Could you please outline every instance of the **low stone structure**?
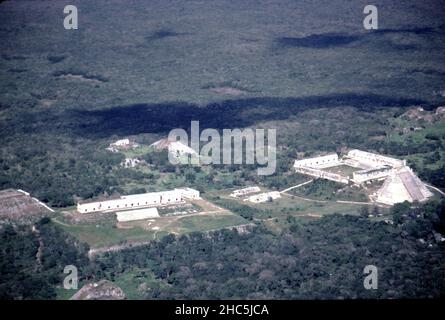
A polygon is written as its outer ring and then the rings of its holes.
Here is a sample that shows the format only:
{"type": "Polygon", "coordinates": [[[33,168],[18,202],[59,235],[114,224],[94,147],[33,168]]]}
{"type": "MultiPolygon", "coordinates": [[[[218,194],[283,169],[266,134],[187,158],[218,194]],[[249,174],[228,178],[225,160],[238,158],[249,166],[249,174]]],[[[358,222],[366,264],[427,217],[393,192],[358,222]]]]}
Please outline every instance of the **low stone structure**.
{"type": "Polygon", "coordinates": [[[116,199],[101,201],[82,203],[77,203],[77,211],[80,213],[85,213],[109,211],[117,211],[154,206],[166,205],[182,203],[187,199],[199,199],[200,195],[199,191],[191,188],[177,188],[177,189],[165,191],[122,196],[116,199]]]}
{"type": "Polygon", "coordinates": [[[140,209],[125,211],[120,211],[116,213],[118,222],[122,222],[140,220],[159,217],[159,215],[158,211],[156,207],[152,207],[148,208],[140,209]]]}
{"type": "Polygon", "coordinates": [[[372,180],[384,178],[391,174],[394,170],[391,166],[387,165],[384,165],[373,168],[361,170],[354,172],[353,173],[352,181],[358,184],[360,184],[367,181],[372,180]]]}
{"type": "Polygon", "coordinates": [[[326,168],[339,165],[340,164],[339,159],[337,153],[332,153],[334,154],[329,154],[327,155],[309,158],[298,160],[296,160],[294,164],[294,168],[308,167],[313,168],[326,168]]]}
{"type": "Polygon", "coordinates": [[[245,196],[249,194],[261,192],[261,189],[257,186],[252,186],[248,187],[241,189],[234,190],[230,195],[232,197],[240,197],[245,196]]]}
{"type": "Polygon", "coordinates": [[[247,200],[254,203],[260,203],[270,201],[272,201],[281,197],[280,193],[277,191],[274,191],[270,192],[262,193],[250,196],[245,200],[247,200]]]}
{"type": "Polygon", "coordinates": [[[130,141],[130,139],[126,138],[125,139],[121,139],[114,142],[109,145],[106,149],[112,152],[117,152],[121,149],[128,149],[135,148],[139,146],[137,143],[130,141]]]}
{"type": "Polygon", "coordinates": [[[309,167],[299,167],[295,168],[296,171],[297,172],[308,175],[318,178],[329,180],[341,183],[346,184],[349,182],[348,178],[343,176],[339,174],[329,172],[321,170],[322,169],[316,169],[309,167]]]}

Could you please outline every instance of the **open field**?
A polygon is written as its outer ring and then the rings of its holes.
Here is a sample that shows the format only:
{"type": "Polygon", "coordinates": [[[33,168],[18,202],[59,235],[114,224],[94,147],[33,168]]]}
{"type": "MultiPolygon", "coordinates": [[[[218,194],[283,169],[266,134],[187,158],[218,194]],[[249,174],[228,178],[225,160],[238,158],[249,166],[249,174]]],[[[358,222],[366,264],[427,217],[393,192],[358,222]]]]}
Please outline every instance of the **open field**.
{"type": "MultiPolygon", "coordinates": [[[[93,248],[108,246],[119,244],[154,240],[156,232],[147,230],[141,228],[121,229],[117,229],[113,220],[108,223],[97,225],[91,225],[87,224],[83,225],[74,225],[68,226],[62,225],[63,229],[77,238],[81,241],[89,244],[93,248]]],[[[158,236],[165,235],[168,233],[158,232],[158,236]]]]}
{"type": "Polygon", "coordinates": [[[206,231],[229,227],[245,224],[248,222],[242,218],[225,209],[219,207],[203,199],[193,200],[192,203],[201,208],[200,212],[183,215],[167,216],[145,220],[128,222],[122,222],[118,223],[118,227],[124,229],[134,227],[139,227],[148,230],[155,231],[156,235],[158,231],[179,234],[197,231],[206,231]]]}
{"type": "MultiPolygon", "coordinates": [[[[135,188],[173,186],[189,183],[208,188],[224,188],[260,180],[270,185],[279,184],[298,152],[310,154],[322,150],[331,152],[343,147],[371,149],[402,156],[412,155],[431,183],[441,184],[429,170],[441,170],[445,156],[439,140],[419,144],[417,138],[407,139],[393,135],[393,121],[408,108],[421,105],[430,110],[445,103],[444,37],[445,29],[441,22],[444,9],[437,2],[425,3],[412,0],[401,3],[383,2],[379,8],[393,19],[383,19],[378,32],[363,31],[361,6],[345,0],[322,3],[307,1],[276,0],[269,2],[246,1],[241,5],[229,0],[192,1],[179,5],[174,1],[154,0],[143,6],[137,1],[112,0],[109,5],[77,0],[84,26],[70,33],[61,27],[60,20],[64,4],[56,1],[5,1],[0,4],[0,50],[0,137],[2,141],[0,188],[24,188],[44,202],[57,207],[73,206],[75,197],[86,199],[105,194],[126,193],[135,188]],[[104,150],[110,142],[128,136],[147,145],[165,136],[173,128],[188,128],[191,120],[199,120],[202,128],[237,128],[254,127],[277,128],[278,162],[280,173],[277,177],[255,177],[249,169],[226,172],[219,166],[210,174],[187,169],[179,173],[162,165],[131,170],[120,167],[123,154],[110,154],[104,150]],[[432,163],[428,157],[437,157],[434,150],[439,150],[439,160],[432,163]],[[28,17],[25,25],[16,17],[28,17]]],[[[128,157],[140,156],[149,151],[144,147],[123,153],[128,157]]]]}
{"type": "Polygon", "coordinates": [[[127,158],[137,158],[153,150],[147,145],[140,145],[137,147],[125,150],[121,150],[120,152],[122,152],[125,156],[127,158]]]}
{"type": "MultiPolygon", "coordinates": [[[[223,203],[232,204],[240,206],[247,206],[253,209],[254,219],[263,220],[271,220],[274,218],[286,218],[290,215],[296,217],[320,217],[324,215],[337,213],[344,214],[350,214],[355,215],[360,213],[360,209],[363,205],[358,202],[369,202],[368,198],[354,203],[341,202],[337,202],[338,200],[342,201],[341,195],[332,199],[320,199],[313,195],[298,195],[298,189],[294,189],[280,195],[282,197],[271,202],[260,203],[256,204],[237,198],[232,198],[229,195],[233,189],[216,192],[208,192],[207,195],[213,199],[219,197],[223,203]]],[[[380,208],[383,213],[387,213],[388,209],[380,208]]],[[[267,189],[261,188],[263,192],[267,192],[267,189]]],[[[324,181],[319,183],[326,183],[324,181]]]]}

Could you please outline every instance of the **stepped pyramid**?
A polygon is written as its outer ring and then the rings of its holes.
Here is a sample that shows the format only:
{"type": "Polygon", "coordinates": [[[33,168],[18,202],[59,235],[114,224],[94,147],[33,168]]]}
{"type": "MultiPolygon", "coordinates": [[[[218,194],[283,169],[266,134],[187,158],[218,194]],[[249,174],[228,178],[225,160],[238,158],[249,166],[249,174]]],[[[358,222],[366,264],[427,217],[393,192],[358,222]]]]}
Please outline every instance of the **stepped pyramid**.
{"type": "Polygon", "coordinates": [[[376,193],[374,196],[377,202],[378,202],[390,205],[406,201],[412,202],[416,201],[423,202],[433,195],[427,188],[423,182],[407,167],[403,167],[387,178],[381,188],[376,193]]]}

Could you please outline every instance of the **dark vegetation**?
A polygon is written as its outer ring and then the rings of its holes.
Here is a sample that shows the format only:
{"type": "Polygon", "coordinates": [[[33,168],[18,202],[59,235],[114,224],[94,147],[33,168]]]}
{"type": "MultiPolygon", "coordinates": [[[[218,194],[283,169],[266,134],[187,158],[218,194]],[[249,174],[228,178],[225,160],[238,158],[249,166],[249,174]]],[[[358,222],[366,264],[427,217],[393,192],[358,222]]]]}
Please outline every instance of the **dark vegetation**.
{"type": "Polygon", "coordinates": [[[208,233],[194,233],[177,237],[170,235],[147,246],[130,248],[119,252],[106,253],[90,263],[86,257],[88,247],[77,243],[45,218],[37,224],[38,233],[32,233],[28,227],[4,227],[1,231],[0,258],[0,297],[8,299],[18,299],[55,298],[55,287],[62,284],[64,266],[72,264],[77,266],[82,281],[114,280],[134,268],[152,271],[159,283],[151,282],[148,288],[140,293],[140,298],[153,299],[304,299],[389,298],[427,298],[444,296],[445,290],[444,281],[445,267],[441,262],[444,258],[444,243],[435,239],[437,232],[445,232],[445,202],[411,207],[407,202],[396,206],[392,210],[394,224],[372,221],[365,217],[334,214],[306,224],[290,220],[287,228],[280,234],[274,234],[260,224],[241,234],[233,230],[224,230],[208,233]],[[363,285],[363,268],[370,264],[377,266],[379,274],[379,290],[364,290],[363,285]],[[37,258],[39,242],[43,244],[41,257],[37,258]]]}
{"type": "Polygon", "coordinates": [[[3,226],[0,232],[0,299],[54,299],[56,295],[56,286],[61,286],[66,275],[63,271],[66,265],[76,265],[80,274],[91,274],[87,253],[89,249],[87,245],[78,243],[75,239],[58,228],[48,218],[44,218],[34,226],[36,231],[32,231],[30,226],[13,226],[9,225],[3,226]]]}
{"type": "Polygon", "coordinates": [[[62,61],[66,58],[66,56],[60,55],[49,55],[47,58],[50,63],[54,64],[58,63],[62,61]]]}
{"type": "Polygon", "coordinates": [[[165,29],[161,29],[154,32],[150,35],[144,38],[149,42],[149,43],[153,41],[160,40],[168,38],[172,38],[182,36],[187,34],[183,33],[180,33],[173,31],[165,29]]]}
{"type": "Polygon", "coordinates": [[[407,43],[404,44],[391,41],[392,38],[384,37],[388,35],[398,35],[396,34],[426,36],[443,35],[445,32],[445,24],[436,28],[432,28],[428,27],[424,28],[400,29],[380,29],[375,32],[358,34],[336,33],[313,34],[303,37],[281,37],[276,40],[279,45],[283,47],[299,47],[315,49],[324,49],[334,47],[346,46],[361,40],[363,45],[367,42],[378,42],[381,47],[389,48],[395,50],[402,50],[417,49],[416,45],[407,43]]]}
{"type": "Polygon", "coordinates": [[[443,243],[434,242],[433,232],[444,230],[445,216],[445,202],[412,208],[405,204],[394,206],[395,225],[391,225],[384,222],[374,222],[358,216],[331,215],[305,225],[291,224],[289,230],[278,236],[261,227],[253,228],[250,233],[240,234],[234,231],[224,230],[206,235],[198,233],[180,237],[168,236],[146,248],[135,248],[101,257],[97,262],[104,271],[103,276],[111,278],[118,276],[121,268],[137,266],[141,268],[149,266],[156,276],[171,285],[170,290],[151,290],[144,298],[191,299],[249,298],[254,299],[286,298],[290,299],[387,298],[439,297],[445,293],[444,281],[436,281],[445,275],[445,267],[440,262],[444,256],[443,243]],[[363,290],[363,267],[369,264],[377,265],[379,272],[379,290],[363,290]],[[426,243],[418,242],[421,237],[426,243]]]}
{"type": "MultiPolygon", "coordinates": [[[[77,197],[88,198],[120,192],[128,185],[147,188],[165,173],[202,189],[240,186],[247,183],[260,183],[274,189],[286,187],[300,179],[288,173],[298,151],[311,155],[320,151],[337,151],[342,147],[356,147],[401,156],[417,154],[421,157],[435,150],[443,150],[443,138],[401,142],[370,139],[374,136],[386,136],[391,129],[388,118],[402,114],[408,107],[419,105],[431,109],[444,103],[444,69],[443,6],[435,2],[426,4],[414,1],[380,6],[392,19],[383,19],[378,32],[362,32],[361,9],[348,1],[339,0],[323,5],[282,0],[259,7],[249,0],[240,5],[226,0],[223,5],[210,1],[198,6],[193,3],[181,6],[155,0],[145,7],[117,1],[112,8],[80,0],[82,19],[89,27],[69,32],[60,27],[59,19],[63,4],[56,2],[32,2],[27,7],[18,2],[5,2],[0,5],[0,139],[2,143],[0,154],[0,188],[23,188],[52,206],[62,207],[75,204],[77,197]],[[189,168],[177,168],[163,162],[165,158],[150,154],[142,156],[154,165],[150,173],[119,168],[122,156],[103,151],[110,142],[129,135],[144,136],[145,142],[150,143],[164,136],[173,128],[189,128],[191,120],[199,120],[202,128],[238,128],[257,126],[278,127],[278,170],[274,176],[258,178],[255,166],[214,166],[199,173],[189,168]],[[243,97],[232,99],[207,89],[220,86],[242,88],[243,97]],[[20,21],[25,11],[31,26],[20,21]],[[345,31],[345,21],[358,27],[345,31]],[[103,28],[109,18],[114,28],[103,28]],[[253,5],[258,15],[250,13],[253,5]],[[221,173],[232,178],[221,179],[221,173]],[[165,19],[177,16],[182,19],[165,19]]],[[[418,165],[416,169],[423,179],[444,188],[442,169],[418,165]]]]}
{"type": "MultiPolygon", "coordinates": [[[[241,100],[229,100],[203,107],[187,104],[137,105],[94,111],[64,111],[56,115],[40,112],[28,115],[17,114],[0,131],[6,145],[2,150],[4,155],[0,160],[0,165],[3,169],[0,174],[0,188],[21,188],[30,191],[44,201],[54,206],[65,206],[74,204],[74,196],[88,198],[106,193],[110,194],[127,181],[151,183],[156,175],[118,167],[124,156],[120,154],[113,154],[105,150],[106,142],[113,141],[109,138],[140,134],[167,135],[171,128],[189,129],[191,120],[199,120],[201,128],[240,128],[267,121],[279,121],[282,125],[278,132],[278,166],[275,175],[260,178],[256,174],[256,166],[213,166],[216,171],[226,171],[235,177],[232,185],[221,185],[222,188],[249,182],[262,183],[269,187],[280,189],[291,185],[297,178],[288,175],[297,152],[305,151],[308,156],[317,151],[339,151],[339,147],[359,148],[402,157],[417,154],[424,156],[437,150],[443,150],[444,136],[428,135],[424,141],[409,140],[398,142],[387,140],[370,140],[372,136],[381,135],[385,136],[390,129],[390,122],[384,117],[393,117],[403,105],[410,105],[416,101],[395,100],[386,97],[342,95],[337,97],[311,98],[264,98],[241,100]],[[26,129],[31,123],[34,131],[29,137],[26,129]],[[343,112],[349,112],[350,118],[343,118],[343,112]],[[341,105],[353,105],[357,108],[346,108],[341,105]]],[[[186,167],[177,168],[169,163],[165,152],[160,154],[150,153],[141,157],[154,166],[159,172],[170,173],[184,172],[186,167]]],[[[443,176],[444,164],[439,169],[432,169],[422,166],[413,167],[423,179],[441,188],[445,187],[443,176]]],[[[218,186],[210,175],[207,183],[210,187],[218,186]]]]}
{"type": "MultiPolygon", "coordinates": [[[[63,207],[75,204],[77,199],[148,191],[166,176],[203,191],[256,183],[274,189],[283,189],[307,179],[289,171],[296,157],[315,155],[321,151],[340,151],[345,147],[366,149],[396,156],[419,158],[410,164],[422,179],[445,189],[444,134],[435,133],[416,140],[405,134],[394,140],[394,122],[410,107],[420,105],[430,110],[445,103],[443,2],[439,1],[411,1],[381,3],[379,9],[392,19],[381,19],[381,30],[366,33],[362,29],[362,5],[346,0],[323,2],[281,0],[262,6],[255,1],[209,1],[180,5],[162,0],[153,0],[145,7],[136,2],[116,1],[111,7],[90,1],[77,1],[82,16],[80,29],[69,33],[61,27],[60,18],[64,3],[55,1],[7,1],[0,4],[0,189],[22,188],[52,206],[63,207]],[[104,151],[109,142],[131,135],[147,144],[165,136],[171,128],[189,128],[191,120],[199,120],[202,128],[241,128],[251,126],[278,129],[278,167],[274,176],[258,177],[255,166],[178,167],[166,163],[166,153],[148,153],[140,156],[152,166],[146,171],[119,167],[124,155],[104,151]],[[209,89],[228,85],[243,90],[242,98],[230,99],[209,89]]],[[[364,217],[332,215],[304,225],[290,218],[288,228],[281,234],[272,233],[259,223],[245,235],[229,230],[178,237],[169,236],[148,246],[105,255],[93,263],[86,260],[87,247],[78,243],[46,219],[37,224],[38,234],[25,227],[2,227],[0,234],[0,299],[55,298],[55,285],[60,285],[65,264],[76,264],[84,280],[116,279],[135,267],[151,269],[159,281],[168,285],[161,288],[154,285],[140,296],[146,298],[361,298],[438,297],[444,294],[444,244],[435,242],[434,232],[444,232],[444,204],[433,203],[412,208],[405,204],[394,207],[394,225],[371,221],[364,217]],[[379,269],[381,290],[367,291],[362,287],[363,267],[374,263],[379,269]]],[[[215,202],[252,221],[254,216],[271,214],[215,198],[215,202]]],[[[307,194],[329,197],[325,191],[336,187],[318,182],[308,187],[307,194]]]]}

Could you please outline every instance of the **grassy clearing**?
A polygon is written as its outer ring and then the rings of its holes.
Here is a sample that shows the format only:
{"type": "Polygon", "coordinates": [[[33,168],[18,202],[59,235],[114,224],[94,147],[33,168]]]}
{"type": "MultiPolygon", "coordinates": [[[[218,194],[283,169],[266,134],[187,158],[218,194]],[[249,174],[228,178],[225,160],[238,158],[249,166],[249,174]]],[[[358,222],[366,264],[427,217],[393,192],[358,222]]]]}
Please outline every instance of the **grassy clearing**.
{"type": "Polygon", "coordinates": [[[68,232],[80,240],[80,241],[88,243],[92,248],[96,248],[126,243],[127,242],[136,242],[153,240],[155,237],[155,232],[150,230],[146,230],[137,227],[129,229],[118,229],[112,224],[99,224],[95,225],[81,225],[61,226],[64,230],[68,232]]]}
{"type": "Polygon", "coordinates": [[[354,172],[360,169],[345,165],[340,165],[338,166],[332,167],[324,169],[324,171],[339,174],[346,177],[352,177],[353,172],[354,172]]]}
{"type": "MultiPolygon", "coordinates": [[[[310,200],[305,200],[302,195],[282,194],[282,198],[269,202],[256,204],[246,201],[229,197],[231,190],[224,190],[220,192],[210,192],[206,194],[211,197],[215,202],[224,207],[228,208],[235,212],[238,210],[242,212],[244,207],[251,208],[243,211],[252,211],[254,219],[267,220],[271,221],[272,218],[285,219],[289,216],[302,217],[318,216],[337,213],[344,214],[350,214],[355,215],[359,214],[361,205],[355,204],[340,203],[336,202],[337,197],[327,200],[322,200],[311,194],[303,196],[310,200]],[[236,211],[231,207],[238,208],[236,211]],[[215,200],[219,196],[219,200],[215,200]],[[311,199],[316,200],[311,202],[311,199]]],[[[360,200],[364,202],[370,201],[366,198],[360,200]]],[[[262,188],[263,192],[268,191],[262,188]]],[[[343,199],[340,195],[339,200],[343,199]]]]}
{"type": "Polygon", "coordinates": [[[153,149],[148,146],[144,145],[139,145],[138,147],[126,150],[121,150],[120,152],[124,154],[126,158],[137,158],[143,156],[143,155],[153,151],[153,149]]]}
{"type": "MultiPolygon", "coordinates": [[[[236,226],[248,223],[245,219],[227,210],[223,210],[204,200],[198,200],[186,209],[199,211],[183,215],[169,215],[156,218],[134,221],[117,223],[116,219],[114,214],[102,214],[89,220],[78,224],[72,224],[60,214],[57,218],[57,221],[62,228],[80,240],[87,243],[93,248],[97,248],[135,242],[144,242],[161,238],[170,233],[181,234],[198,231],[207,231],[236,226]]],[[[176,206],[172,206],[171,210],[178,211],[183,211],[184,209],[176,206]]],[[[163,209],[168,211],[168,207],[163,209]]]]}
{"type": "Polygon", "coordinates": [[[93,248],[97,248],[127,243],[148,241],[161,238],[169,233],[173,233],[180,234],[198,231],[207,231],[245,224],[249,222],[237,215],[231,213],[220,215],[204,215],[185,217],[174,217],[155,219],[150,227],[145,227],[147,220],[136,221],[128,224],[130,227],[127,229],[116,228],[114,224],[95,224],[73,225],[68,226],[61,225],[62,228],[83,242],[87,243],[93,248]],[[157,229],[152,228],[157,227],[157,229]]]}
{"type": "Polygon", "coordinates": [[[187,232],[202,231],[206,231],[225,228],[245,224],[249,222],[241,217],[237,215],[229,214],[230,215],[206,216],[198,216],[186,217],[178,221],[179,227],[183,230],[187,232]]]}

